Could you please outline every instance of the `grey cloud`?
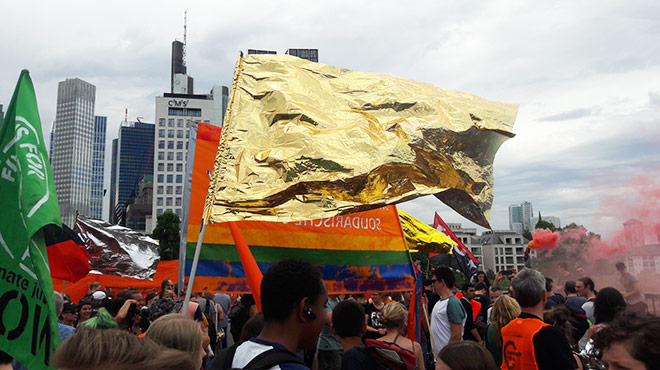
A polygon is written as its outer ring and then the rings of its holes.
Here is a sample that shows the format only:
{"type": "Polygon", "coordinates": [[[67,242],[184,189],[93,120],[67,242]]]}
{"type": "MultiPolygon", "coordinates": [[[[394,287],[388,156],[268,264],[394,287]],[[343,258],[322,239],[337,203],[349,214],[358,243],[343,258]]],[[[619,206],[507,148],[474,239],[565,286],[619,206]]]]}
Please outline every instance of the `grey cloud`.
{"type": "Polygon", "coordinates": [[[655,91],[652,91],[648,93],[650,104],[660,107],[660,93],[659,93],[655,91]]]}
{"type": "Polygon", "coordinates": [[[540,119],[540,121],[562,121],[576,119],[599,113],[600,109],[588,108],[578,108],[569,111],[560,113],[553,115],[548,116],[540,119]]]}

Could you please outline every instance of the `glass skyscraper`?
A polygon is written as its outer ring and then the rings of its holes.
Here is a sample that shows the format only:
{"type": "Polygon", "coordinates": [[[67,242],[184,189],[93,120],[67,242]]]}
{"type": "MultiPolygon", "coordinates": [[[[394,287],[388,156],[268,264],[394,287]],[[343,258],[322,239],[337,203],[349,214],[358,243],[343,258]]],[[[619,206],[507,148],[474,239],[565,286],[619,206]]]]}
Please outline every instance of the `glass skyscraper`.
{"type": "Polygon", "coordinates": [[[94,123],[93,149],[92,158],[92,167],[91,194],[90,217],[98,219],[102,218],[103,191],[104,179],[105,144],[106,136],[107,116],[94,116],[94,123]]]}
{"type": "Polygon", "coordinates": [[[95,86],[78,78],[64,80],[58,84],[58,90],[56,116],[54,124],[56,128],[53,132],[52,139],[52,152],[51,161],[57,196],[63,222],[72,227],[76,212],[85,215],[90,215],[91,202],[94,122],[95,86]]]}
{"type": "MultiPolygon", "coordinates": [[[[112,171],[115,179],[110,182],[114,184],[114,204],[110,204],[110,211],[120,214],[125,215],[127,207],[140,195],[140,184],[144,177],[153,177],[154,132],[155,124],[135,122],[125,122],[120,126],[117,142],[116,156],[115,167],[112,171]]],[[[126,217],[120,217],[120,220],[115,219],[110,221],[126,221],[126,217]]]]}

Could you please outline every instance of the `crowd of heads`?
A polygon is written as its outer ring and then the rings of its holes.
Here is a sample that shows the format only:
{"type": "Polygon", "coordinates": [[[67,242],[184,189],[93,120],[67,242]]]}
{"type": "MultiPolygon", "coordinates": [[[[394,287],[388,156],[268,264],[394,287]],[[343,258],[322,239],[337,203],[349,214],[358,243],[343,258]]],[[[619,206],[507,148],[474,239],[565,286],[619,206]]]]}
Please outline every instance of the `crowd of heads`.
{"type": "MultiPolygon", "coordinates": [[[[371,348],[374,342],[365,341],[370,325],[380,325],[375,337],[388,338],[423,360],[415,367],[459,370],[498,369],[503,360],[491,349],[503,347],[503,329],[525,313],[536,313],[542,320],[559,330],[576,353],[576,359],[580,360],[581,339],[589,339],[590,356],[604,364],[642,365],[649,370],[660,361],[660,318],[629,312],[624,294],[613,286],[596,289],[596,283],[587,275],[561,283],[565,296],[558,293],[552,278],[528,267],[508,277],[510,284],[501,285],[501,273],[492,282],[482,270],[476,274],[473,281],[462,283],[458,291],[466,302],[479,302],[473,312],[469,305],[465,308],[474,316],[474,327],[485,340],[492,327],[493,334],[482,343],[472,340],[453,340],[436,349],[429,343],[431,327],[422,324],[421,345],[415,341],[398,343],[408,335],[408,308],[416,297],[413,291],[387,292],[334,296],[331,314],[327,313],[329,298],[320,270],[308,263],[292,258],[273,264],[261,281],[261,313],[257,310],[252,295],[245,294],[238,298],[227,312],[237,348],[256,337],[280,343],[291,352],[316,350],[320,331],[327,325],[344,351],[365,346],[371,348]],[[376,311],[373,317],[364,313],[376,311]]],[[[143,292],[129,287],[112,297],[97,283],[90,284],[88,294],[76,304],[56,292],[55,304],[60,326],[75,328],[75,332],[60,329],[63,341],[51,359],[54,368],[71,369],[103,368],[108,370],[129,368],[152,369],[199,369],[205,367],[220,348],[209,345],[209,327],[211,320],[207,312],[201,314],[200,304],[204,301],[216,305],[214,293],[192,293],[192,300],[200,303],[189,307],[188,315],[183,314],[183,302],[171,280],[163,280],[160,291],[143,292]]],[[[419,303],[430,305],[420,312],[430,312],[433,308],[429,294],[444,299],[457,293],[455,272],[449,267],[441,266],[433,270],[427,285],[430,289],[419,303]]],[[[567,271],[566,266],[559,265],[558,272],[567,271]]],[[[623,272],[625,266],[617,264],[616,268],[623,272]]]]}

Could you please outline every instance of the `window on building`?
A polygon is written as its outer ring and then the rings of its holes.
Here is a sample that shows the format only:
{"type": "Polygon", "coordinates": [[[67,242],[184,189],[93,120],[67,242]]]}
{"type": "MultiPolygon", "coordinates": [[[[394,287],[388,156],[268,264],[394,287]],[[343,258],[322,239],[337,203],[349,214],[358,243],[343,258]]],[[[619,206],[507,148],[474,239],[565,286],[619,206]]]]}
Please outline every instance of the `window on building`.
{"type": "Polygon", "coordinates": [[[177,149],[183,149],[183,141],[177,141],[177,149]]]}
{"type": "Polygon", "coordinates": [[[160,162],[162,163],[158,163],[157,167],[158,171],[162,171],[160,172],[164,171],[164,163],[160,162]]]}
{"type": "Polygon", "coordinates": [[[202,121],[207,124],[210,124],[210,122],[211,121],[207,120],[202,121]]]}
{"type": "Polygon", "coordinates": [[[173,116],[185,116],[185,109],[183,108],[168,108],[168,115],[173,116]]]}
{"type": "Polygon", "coordinates": [[[168,119],[168,127],[174,127],[174,119],[168,119]]]}
{"type": "Polygon", "coordinates": [[[523,254],[524,252],[524,248],[520,247],[517,247],[516,250],[516,254],[523,254]]]}
{"type": "Polygon", "coordinates": [[[185,121],[185,127],[188,128],[190,127],[190,121],[191,120],[187,119],[185,121]]]}
{"type": "Polygon", "coordinates": [[[166,194],[171,195],[173,192],[173,186],[167,186],[166,190],[166,194]]]}
{"type": "Polygon", "coordinates": [[[165,147],[165,141],[163,140],[159,140],[158,148],[160,149],[164,149],[165,147]]]}
{"type": "Polygon", "coordinates": [[[174,152],[167,152],[167,160],[171,161],[172,160],[174,159],[174,152]]]}
{"type": "Polygon", "coordinates": [[[160,183],[164,182],[164,176],[163,174],[159,174],[158,176],[157,174],[157,179],[159,183],[160,183]]]}
{"type": "Polygon", "coordinates": [[[197,108],[189,108],[187,109],[186,110],[186,116],[195,117],[201,117],[201,109],[197,108]]]}
{"type": "Polygon", "coordinates": [[[167,176],[167,183],[173,183],[173,179],[174,179],[173,175],[169,174],[167,176]]]}
{"type": "Polygon", "coordinates": [[[181,128],[182,126],[183,128],[183,119],[177,119],[177,127],[181,128]]]}
{"type": "Polygon", "coordinates": [[[163,186],[157,186],[157,194],[161,195],[162,193],[163,195],[164,188],[163,186]]]}
{"type": "Polygon", "coordinates": [[[183,176],[181,175],[176,175],[176,183],[180,183],[184,182],[182,180],[183,176]]]}
{"type": "Polygon", "coordinates": [[[176,209],[175,212],[180,219],[182,217],[182,213],[181,209],[176,209]]]}
{"type": "Polygon", "coordinates": [[[173,129],[169,129],[168,132],[168,138],[174,138],[174,131],[173,129]]]}
{"type": "Polygon", "coordinates": [[[185,138],[189,138],[189,131],[186,131],[185,134],[185,138]]]}
{"type": "Polygon", "coordinates": [[[164,127],[166,123],[166,122],[165,118],[160,118],[159,121],[159,125],[160,127],[164,127]]]}
{"type": "Polygon", "coordinates": [[[182,204],[182,199],[177,197],[175,200],[175,206],[181,206],[182,204]]]}
{"type": "Polygon", "coordinates": [[[166,200],[166,206],[172,206],[172,198],[170,197],[169,196],[166,200]]]}
{"type": "Polygon", "coordinates": [[[168,163],[167,166],[167,170],[168,172],[172,172],[174,167],[173,163],[168,163]]]}
{"type": "Polygon", "coordinates": [[[182,186],[176,186],[176,194],[178,195],[182,194],[182,186]]]}
{"type": "Polygon", "coordinates": [[[178,152],[177,155],[177,160],[183,160],[183,154],[182,152],[178,152]]]}
{"type": "Polygon", "coordinates": [[[158,216],[164,213],[163,209],[157,209],[157,214],[158,216]]]}
{"type": "Polygon", "coordinates": [[[165,136],[165,130],[163,129],[159,129],[159,136],[160,138],[164,138],[165,136]]]}
{"type": "Polygon", "coordinates": [[[177,130],[177,138],[183,138],[183,130],[177,130]]]}
{"type": "Polygon", "coordinates": [[[174,149],[174,141],[168,141],[167,145],[167,149],[174,149]]]}
{"type": "Polygon", "coordinates": [[[176,170],[177,172],[181,172],[183,168],[182,164],[181,163],[177,163],[179,164],[176,164],[176,170]]]}
{"type": "Polygon", "coordinates": [[[158,197],[157,200],[156,205],[158,206],[162,206],[163,204],[163,199],[162,197],[158,197]]]}

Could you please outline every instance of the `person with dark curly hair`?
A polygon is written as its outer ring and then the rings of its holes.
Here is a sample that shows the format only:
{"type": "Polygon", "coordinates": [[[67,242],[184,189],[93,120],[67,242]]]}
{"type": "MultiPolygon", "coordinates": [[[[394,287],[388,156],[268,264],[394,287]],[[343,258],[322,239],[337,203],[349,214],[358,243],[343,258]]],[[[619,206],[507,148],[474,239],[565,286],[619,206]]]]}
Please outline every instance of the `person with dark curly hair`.
{"type": "Polygon", "coordinates": [[[295,354],[298,350],[316,349],[319,334],[324,325],[330,321],[325,311],[328,295],[320,270],[309,263],[298,259],[285,259],[272,265],[264,275],[261,284],[261,300],[264,323],[263,329],[259,335],[237,346],[233,346],[216,358],[209,368],[213,369],[230,368],[244,368],[249,364],[258,368],[269,368],[278,365],[281,370],[304,370],[309,368],[295,354]]]}
{"type": "Polygon", "coordinates": [[[603,361],[610,370],[624,369],[629,370],[646,370],[657,369],[660,365],[660,318],[644,314],[639,314],[629,311],[620,315],[601,330],[594,337],[594,347],[600,352],[603,361]]]}

